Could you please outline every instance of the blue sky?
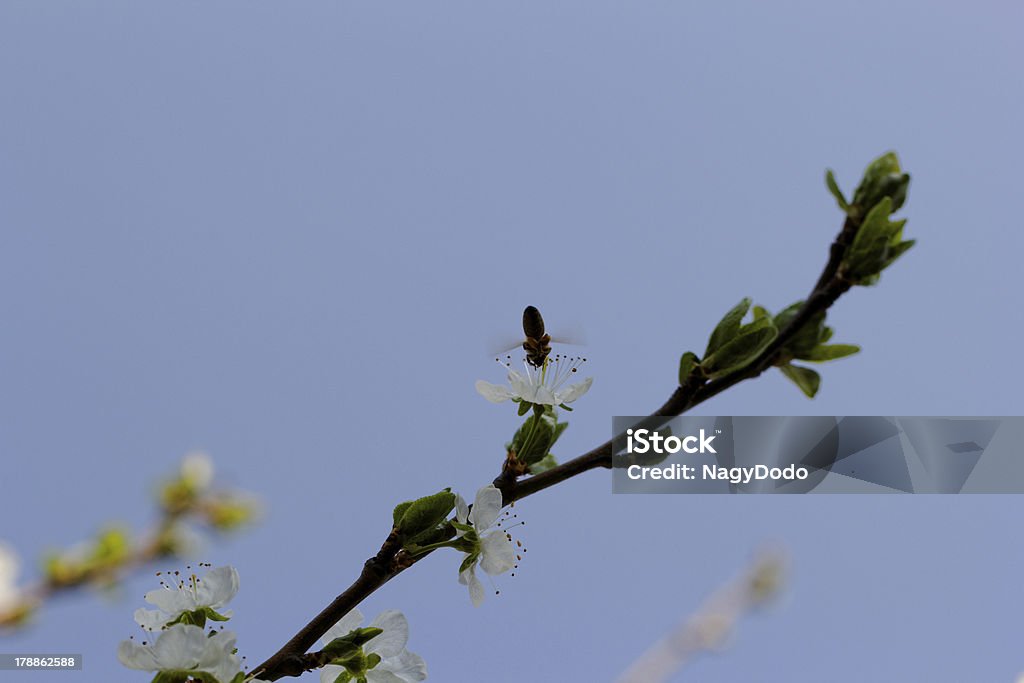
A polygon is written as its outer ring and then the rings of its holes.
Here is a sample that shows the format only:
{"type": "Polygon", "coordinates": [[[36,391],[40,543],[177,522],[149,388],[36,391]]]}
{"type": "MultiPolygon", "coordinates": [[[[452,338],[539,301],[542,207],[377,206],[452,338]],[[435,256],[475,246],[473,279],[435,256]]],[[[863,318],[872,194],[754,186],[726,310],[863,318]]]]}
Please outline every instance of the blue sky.
{"type": "MultiPolygon", "coordinates": [[[[696,411],[708,415],[1021,415],[1017,268],[1024,243],[1016,210],[1022,153],[1021,8],[1013,3],[554,3],[101,3],[15,1],[0,5],[0,315],[5,322],[0,367],[0,534],[30,562],[49,547],[71,545],[114,518],[140,529],[152,521],[151,486],[191,448],[210,452],[225,483],[260,494],[267,514],[253,531],[209,546],[201,559],[238,566],[243,581],[232,623],[250,663],[263,660],[348,584],[387,533],[393,504],[449,485],[468,496],[495,475],[517,420],[511,407],[487,404],[473,389],[474,380],[502,378],[490,355],[493,341],[516,336],[523,305],[539,305],[552,328],[583,327],[595,386],[578,404],[556,454],[569,458],[608,438],[611,416],[649,412],[673,390],[679,353],[702,348],[715,321],[744,295],[777,310],[807,294],[842,218],[821,181],[826,166],[851,190],[871,158],[893,148],[913,176],[906,234],[920,241],[874,288],[853,290],[829,314],[838,342],[862,344],[862,354],[824,367],[821,394],[811,402],[775,372],[715,398],[696,411]]],[[[1008,680],[1024,669],[1019,639],[1024,551],[1016,542],[1021,501],[1014,496],[612,496],[608,473],[590,473],[517,505],[530,555],[516,577],[496,580],[502,594],[475,610],[456,578],[458,557],[438,553],[369,598],[363,612],[402,608],[412,623],[411,649],[426,658],[433,681],[610,680],[768,542],[787,548],[792,570],[786,594],[774,607],[744,622],[728,651],[699,661],[679,680],[1008,680]]],[[[137,680],[114,658],[152,577],[126,581],[121,598],[82,594],[48,604],[35,627],[4,642],[2,650],[84,652],[88,679],[137,680]]],[[[69,680],[74,674],[38,674],[38,680],[69,680]]]]}

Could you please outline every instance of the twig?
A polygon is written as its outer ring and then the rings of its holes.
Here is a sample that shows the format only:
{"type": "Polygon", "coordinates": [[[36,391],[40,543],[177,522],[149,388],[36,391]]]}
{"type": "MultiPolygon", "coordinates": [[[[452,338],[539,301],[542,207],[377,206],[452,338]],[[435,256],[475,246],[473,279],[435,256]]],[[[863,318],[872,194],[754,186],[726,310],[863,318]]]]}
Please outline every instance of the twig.
{"type": "MultiPolygon", "coordinates": [[[[781,330],[776,338],[752,363],[732,374],[707,382],[689,382],[677,388],[665,404],[652,413],[650,417],[668,417],[677,416],[742,381],[756,377],[775,364],[781,350],[810,319],[831,307],[840,296],[850,289],[851,283],[840,276],[839,266],[848,247],[859,226],[859,222],[847,217],[842,229],[831,246],[830,257],[815,286],[793,319],[781,330]]],[[[277,652],[251,671],[262,680],[273,681],[286,676],[297,676],[320,665],[316,654],[304,655],[330,627],[367,597],[429,552],[412,559],[408,558],[392,535],[388,537],[377,554],[366,562],[358,578],[277,652]]],[[[613,452],[612,441],[608,441],[586,453],[539,474],[520,480],[505,470],[492,482],[501,490],[505,506],[595,468],[611,468],[613,452]]]]}

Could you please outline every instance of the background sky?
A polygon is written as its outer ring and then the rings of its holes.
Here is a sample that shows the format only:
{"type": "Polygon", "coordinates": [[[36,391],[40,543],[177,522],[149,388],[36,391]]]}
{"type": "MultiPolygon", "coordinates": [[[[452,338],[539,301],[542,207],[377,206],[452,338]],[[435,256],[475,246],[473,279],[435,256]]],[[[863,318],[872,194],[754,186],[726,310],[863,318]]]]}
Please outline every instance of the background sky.
{"type": "MultiPolygon", "coordinates": [[[[517,338],[522,307],[537,304],[552,329],[585,329],[592,391],[578,402],[556,454],[571,458],[608,438],[611,416],[647,413],[671,394],[681,351],[700,351],[719,316],[746,294],[775,311],[806,295],[843,220],[821,179],[829,166],[849,192],[870,159],[893,148],[912,175],[906,234],[920,242],[871,288],[856,288],[830,311],[837,342],[862,344],[862,354],[824,366],[821,394],[811,402],[775,371],[717,397],[694,412],[707,415],[1020,415],[1019,268],[1024,240],[1018,215],[1024,115],[1020,4],[1008,2],[544,3],[76,3],[21,0],[0,4],[0,533],[30,564],[48,548],[72,545],[114,519],[141,530],[153,521],[152,488],[192,448],[212,454],[222,483],[258,493],[266,505],[262,523],[230,541],[210,543],[200,559],[237,566],[242,581],[231,624],[251,665],[265,659],[350,582],[387,534],[393,504],[450,485],[468,497],[496,475],[516,421],[513,407],[490,405],[472,389],[475,379],[501,380],[492,345],[517,338]]],[[[1006,681],[1023,671],[1021,499],[1015,496],[611,496],[609,474],[593,471],[517,505],[528,560],[477,610],[457,581],[457,554],[436,554],[365,601],[364,613],[399,608],[411,619],[410,649],[424,657],[435,681],[608,681],[741,568],[765,542],[787,548],[792,566],[787,591],[773,607],[744,621],[727,652],[698,660],[678,680],[1006,681]]],[[[87,671],[32,674],[33,681],[149,680],[118,665],[115,645],[136,631],[131,615],[156,580],[148,573],[127,581],[120,597],[78,594],[47,604],[34,627],[0,643],[0,651],[83,652],[87,671]]]]}

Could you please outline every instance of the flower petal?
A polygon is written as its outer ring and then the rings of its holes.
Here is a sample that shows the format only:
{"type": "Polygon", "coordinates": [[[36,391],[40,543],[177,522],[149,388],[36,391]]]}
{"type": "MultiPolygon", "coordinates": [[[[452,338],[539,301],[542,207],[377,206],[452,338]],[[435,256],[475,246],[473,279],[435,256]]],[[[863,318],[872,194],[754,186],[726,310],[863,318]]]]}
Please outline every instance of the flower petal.
{"type": "Polygon", "coordinates": [[[160,668],[151,646],[144,646],[131,640],[121,641],[118,647],[118,659],[125,667],[139,670],[150,671],[154,671],[160,668]]]}
{"type": "Polygon", "coordinates": [[[456,521],[462,524],[467,524],[468,522],[469,509],[465,501],[461,495],[456,494],[456,521]]]}
{"type": "Polygon", "coordinates": [[[515,551],[512,543],[503,531],[498,530],[491,533],[481,539],[482,553],[480,564],[481,568],[489,574],[494,575],[503,573],[513,568],[516,562],[515,551]]]}
{"type": "Polygon", "coordinates": [[[570,403],[576,400],[586,393],[590,388],[592,384],[593,378],[587,378],[579,383],[571,385],[563,391],[558,393],[558,405],[570,403]]]}
{"type": "Polygon", "coordinates": [[[153,650],[161,669],[191,669],[198,663],[206,646],[206,637],[203,629],[194,625],[178,624],[162,632],[153,646],[153,650]]]}
{"type": "Polygon", "coordinates": [[[460,573],[459,582],[464,585],[468,585],[471,599],[474,607],[478,607],[484,600],[485,594],[483,586],[475,574],[475,567],[471,567],[460,573]]]}
{"type": "Polygon", "coordinates": [[[197,605],[193,595],[190,590],[174,588],[159,588],[148,592],[144,595],[144,599],[169,615],[168,620],[172,619],[183,611],[196,609],[197,605]]]}
{"type": "Polygon", "coordinates": [[[231,682],[241,669],[241,664],[235,653],[236,635],[230,631],[220,631],[206,638],[205,646],[195,668],[200,671],[205,671],[214,675],[218,681],[231,682]]]}
{"type": "Polygon", "coordinates": [[[345,667],[330,664],[323,667],[320,672],[320,677],[321,683],[336,683],[340,675],[346,672],[345,667]]]}
{"type": "Polygon", "coordinates": [[[224,605],[234,597],[239,588],[239,578],[237,570],[231,566],[224,566],[215,568],[207,572],[204,576],[197,580],[196,601],[199,605],[211,606],[215,608],[224,605]]]}
{"type": "Polygon", "coordinates": [[[10,546],[0,540],[0,586],[13,585],[20,569],[20,562],[18,556],[10,546]]]}
{"type": "Polygon", "coordinates": [[[208,455],[202,452],[188,452],[184,457],[180,469],[182,478],[191,484],[195,489],[202,490],[208,488],[213,479],[214,471],[214,467],[212,461],[208,455]]]}
{"type": "Polygon", "coordinates": [[[469,514],[469,520],[478,531],[486,530],[498,519],[502,506],[502,496],[501,491],[492,485],[488,485],[478,490],[473,507],[469,514]]]}
{"type": "MultiPolygon", "coordinates": [[[[157,665],[157,669],[190,669],[196,666],[206,646],[206,635],[200,627],[187,624],[177,624],[162,633],[152,645],[142,645],[152,652],[157,665]]],[[[130,669],[136,668],[126,664],[130,669]]]]}
{"type": "Polygon", "coordinates": [[[380,665],[366,672],[365,679],[368,683],[405,683],[402,678],[394,673],[382,668],[380,665]]]}
{"type": "Polygon", "coordinates": [[[384,660],[372,671],[383,670],[395,674],[404,683],[417,683],[427,678],[427,671],[425,662],[420,656],[404,650],[397,656],[384,660]]]}
{"type": "Polygon", "coordinates": [[[20,567],[20,562],[17,555],[10,546],[0,540],[0,612],[4,612],[13,607],[21,600],[20,592],[17,587],[16,580],[20,567]]]}
{"type": "Polygon", "coordinates": [[[143,608],[139,608],[134,613],[134,619],[139,626],[148,631],[159,631],[169,621],[174,617],[169,617],[166,613],[160,610],[147,610],[143,608]]]}
{"type": "Polygon", "coordinates": [[[507,387],[500,385],[492,384],[483,380],[478,380],[475,385],[476,389],[483,397],[492,402],[496,403],[500,403],[515,397],[515,394],[507,387]]]}
{"type": "Polygon", "coordinates": [[[556,405],[559,403],[556,398],[554,393],[547,386],[541,385],[535,388],[534,396],[531,402],[536,404],[545,405],[556,405]]]}
{"type": "Polygon", "coordinates": [[[534,386],[528,377],[522,375],[515,371],[510,371],[508,375],[508,379],[513,393],[518,397],[524,400],[532,402],[532,398],[535,392],[534,386]]]}
{"type": "Polygon", "coordinates": [[[408,621],[402,612],[395,610],[389,610],[381,613],[369,626],[373,628],[381,628],[383,632],[366,643],[364,650],[368,653],[377,653],[383,658],[395,656],[403,651],[408,640],[408,621]]]}

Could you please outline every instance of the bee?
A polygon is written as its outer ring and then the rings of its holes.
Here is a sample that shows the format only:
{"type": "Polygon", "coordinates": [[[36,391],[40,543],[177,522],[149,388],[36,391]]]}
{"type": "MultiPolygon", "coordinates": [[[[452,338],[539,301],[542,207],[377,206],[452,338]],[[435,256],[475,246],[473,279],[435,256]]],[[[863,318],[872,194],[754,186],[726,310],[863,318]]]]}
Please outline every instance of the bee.
{"type": "Polygon", "coordinates": [[[525,352],[527,362],[535,367],[542,368],[551,350],[551,336],[545,332],[545,326],[543,318],[537,308],[533,306],[527,306],[523,313],[523,329],[526,340],[521,344],[525,352]]]}
{"type": "Polygon", "coordinates": [[[502,355],[494,360],[511,369],[512,356],[505,354],[521,348],[525,352],[523,360],[530,368],[540,370],[553,361],[557,364],[563,361],[584,361],[586,359],[556,354],[551,359],[552,343],[574,345],[582,345],[582,335],[579,330],[564,336],[554,337],[547,332],[544,320],[537,308],[533,306],[527,306],[523,313],[523,334],[525,340],[504,339],[490,347],[500,349],[497,353],[502,355]]]}

